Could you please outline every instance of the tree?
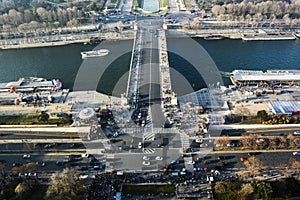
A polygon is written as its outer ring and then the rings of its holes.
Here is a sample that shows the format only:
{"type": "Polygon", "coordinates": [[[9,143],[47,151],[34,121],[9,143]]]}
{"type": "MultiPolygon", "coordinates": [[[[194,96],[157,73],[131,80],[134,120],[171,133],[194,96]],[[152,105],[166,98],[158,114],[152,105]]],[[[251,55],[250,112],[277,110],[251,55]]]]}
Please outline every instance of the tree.
{"type": "Polygon", "coordinates": [[[76,169],[72,168],[67,168],[62,171],[64,172],[54,174],[51,178],[51,182],[50,185],[47,190],[46,193],[45,199],[48,200],[59,200],[63,199],[68,200],[76,200],[83,199],[83,195],[85,191],[85,185],[84,185],[82,180],[80,179],[76,169]]]}
{"type": "Polygon", "coordinates": [[[29,193],[32,192],[32,191],[34,187],[34,185],[28,183],[22,182],[24,183],[20,183],[15,187],[14,191],[16,195],[17,198],[22,199],[26,199],[26,195],[27,197],[29,193]]]}
{"type": "Polygon", "coordinates": [[[265,167],[261,161],[255,156],[253,156],[249,157],[245,162],[244,160],[244,164],[250,172],[251,177],[252,176],[255,176],[260,175],[260,170],[265,168],[265,167]]]}
{"type": "Polygon", "coordinates": [[[299,182],[293,177],[290,177],[285,180],[287,190],[286,193],[287,197],[292,197],[294,193],[297,193],[298,189],[300,186],[299,182]]]}
{"type": "Polygon", "coordinates": [[[267,112],[265,110],[261,110],[257,112],[257,117],[261,122],[266,120],[266,119],[268,116],[267,112]]]}
{"type": "Polygon", "coordinates": [[[47,10],[46,9],[42,7],[38,7],[36,10],[36,12],[40,18],[40,19],[45,20],[47,19],[47,10]]]}
{"type": "Polygon", "coordinates": [[[261,182],[255,181],[251,183],[257,196],[257,199],[268,199],[270,198],[272,193],[273,193],[273,190],[269,182],[261,182]]]}
{"type": "Polygon", "coordinates": [[[249,196],[253,194],[254,193],[254,189],[252,185],[249,183],[245,183],[244,185],[243,183],[241,190],[238,192],[240,199],[249,199],[249,196]]]}
{"type": "Polygon", "coordinates": [[[214,187],[214,189],[215,193],[220,194],[222,194],[226,193],[227,189],[226,184],[222,182],[217,182],[214,187]]]}
{"type": "Polygon", "coordinates": [[[39,120],[44,122],[48,121],[49,117],[49,114],[47,112],[43,111],[42,111],[40,115],[38,117],[39,120]]]}

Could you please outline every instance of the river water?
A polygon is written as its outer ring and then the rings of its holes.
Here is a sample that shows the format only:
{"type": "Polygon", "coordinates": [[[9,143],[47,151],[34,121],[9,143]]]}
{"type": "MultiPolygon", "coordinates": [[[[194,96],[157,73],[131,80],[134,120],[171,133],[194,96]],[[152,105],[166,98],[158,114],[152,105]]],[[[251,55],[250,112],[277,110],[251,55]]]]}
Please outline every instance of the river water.
{"type": "MultiPolygon", "coordinates": [[[[79,52],[92,49],[95,47],[81,44],[74,44],[66,46],[25,49],[9,50],[0,50],[0,82],[6,82],[19,79],[21,77],[27,77],[31,76],[44,77],[48,79],[57,78],[63,82],[63,87],[72,89],[78,71],[83,64],[88,65],[93,68],[103,68],[101,73],[103,74],[97,86],[98,91],[110,94],[120,78],[119,85],[121,85],[120,93],[124,92],[126,87],[126,70],[128,72],[131,55],[132,41],[106,41],[100,44],[97,48],[107,48],[111,51],[108,57],[100,57],[91,59],[88,61],[83,61],[79,52]],[[118,58],[114,58],[112,63],[107,67],[113,56],[119,54],[120,49],[126,49],[127,52],[118,58]]],[[[300,69],[300,40],[288,41],[258,41],[244,42],[240,40],[228,40],[208,41],[198,38],[194,41],[206,50],[216,65],[219,71],[223,75],[224,85],[230,84],[229,78],[225,76],[234,69],[249,69],[256,70],[279,69],[300,69]]],[[[203,82],[201,77],[195,76],[188,66],[191,65],[188,61],[173,53],[169,53],[170,66],[180,72],[188,79],[194,90],[197,90],[206,86],[203,82]]],[[[185,41],[181,39],[168,39],[168,45],[172,46],[172,49],[181,49],[185,41]]],[[[185,51],[193,53],[197,56],[193,50],[188,47],[185,51]]],[[[170,77],[176,77],[172,71],[170,77]]]]}

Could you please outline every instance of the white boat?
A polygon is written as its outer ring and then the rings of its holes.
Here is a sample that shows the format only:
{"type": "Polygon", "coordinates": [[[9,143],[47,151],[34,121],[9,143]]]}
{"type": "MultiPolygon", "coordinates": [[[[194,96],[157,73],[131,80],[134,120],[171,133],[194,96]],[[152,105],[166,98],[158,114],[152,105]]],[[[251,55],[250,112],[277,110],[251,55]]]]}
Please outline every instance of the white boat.
{"type": "Polygon", "coordinates": [[[109,52],[109,50],[107,49],[102,49],[98,50],[90,51],[85,51],[81,52],[82,58],[83,59],[91,57],[93,57],[106,56],[109,52]]]}
{"type": "Polygon", "coordinates": [[[300,83],[300,70],[268,70],[264,72],[260,70],[234,70],[231,74],[230,78],[233,84],[238,85],[254,85],[266,83],[270,83],[273,85],[289,85],[296,84],[300,83]]]}

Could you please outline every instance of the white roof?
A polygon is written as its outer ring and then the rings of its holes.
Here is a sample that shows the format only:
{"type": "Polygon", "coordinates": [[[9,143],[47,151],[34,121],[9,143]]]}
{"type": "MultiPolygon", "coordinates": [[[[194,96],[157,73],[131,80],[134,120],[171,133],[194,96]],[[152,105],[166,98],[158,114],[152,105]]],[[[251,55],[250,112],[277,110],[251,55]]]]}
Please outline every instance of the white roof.
{"type": "Polygon", "coordinates": [[[287,70],[289,71],[283,70],[269,70],[266,72],[259,71],[245,70],[234,70],[232,73],[236,80],[241,81],[277,81],[275,80],[282,81],[290,81],[294,80],[296,81],[300,80],[300,70],[287,70]]]}

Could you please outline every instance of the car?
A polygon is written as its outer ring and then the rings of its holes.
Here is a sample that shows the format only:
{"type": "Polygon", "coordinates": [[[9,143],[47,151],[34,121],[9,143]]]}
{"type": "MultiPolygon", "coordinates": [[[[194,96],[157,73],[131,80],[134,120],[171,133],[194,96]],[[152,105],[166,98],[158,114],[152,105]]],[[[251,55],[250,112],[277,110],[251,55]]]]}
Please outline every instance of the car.
{"type": "Polygon", "coordinates": [[[82,174],[78,177],[81,179],[85,179],[88,178],[88,175],[86,174],[82,174]]]}
{"type": "Polygon", "coordinates": [[[203,143],[203,139],[196,139],[196,141],[195,139],[196,143],[203,143]]]}
{"type": "Polygon", "coordinates": [[[46,163],[42,161],[38,161],[37,163],[36,161],[36,164],[42,167],[43,167],[47,164],[46,163]]]}
{"type": "Polygon", "coordinates": [[[102,165],[97,165],[93,167],[95,171],[96,170],[101,170],[102,169],[102,165]]]}
{"type": "Polygon", "coordinates": [[[195,161],[191,160],[188,160],[187,163],[192,165],[195,164],[195,161]]]}
{"type": "Polygon", "coordinates": [[[255,155],[255,153],[253,152],[249,152],[246,154],[250,157],[255,155]]]}
{"type": "Polygon", "coordinates": [[[147,161],[151,159],[147,156],[143,156],[143,160],[147,160],[147,161]]]}
{"type": "Polygon", "coordinates": [[[212,162],[209,160],[205,160],[204,163],[206,164],[210,164],[212,162]]]}
{"type": "Polygon", "coordinates": [[[300,136],[300,131],[295,131],[293,134],[293,135],[298,136],[300,136]]]}
{"type": "Polygon", "coordinates": [[[241,162],[244,162],[248,160],[248,158],[242,157],[240,158],[241,162]]]}
{"type": "Polygon", "coordinates": [[[155,156],[157,157],[154,159],[159,160],[163,160],[163,157],[159,156],[155,156]]]}
{"type": "Polygon", "coordinates": [[[82,154],[81,157],[84,158],[89,158],[90,155],[88,154],[82,154]]]}
{"type": "Polygon", "coordinates": [[[296,156],[300,156],[300,152],[293,152],[293,155],[296,156]]]}
{"type": "Polygon", "coordinates": [[[205,148],[208,147],[208,144],[204,143],[206,144],[203,143],[201,144],[200,145],[201,148],[205,148]]]}
{"type": "Polygon", "coordinates": [[[22,164],[20,163],[13,163],[12,166],[15,167],[22,166],[22,164]]]}
{"type": "Polygon", "coordinates": [[[74,143],[73,143],[69,146],[72,148],[74,148],[78,147],[78,144],[74,143]]]}
{"type": "Polygon", "coordinates": [[[142,117],[142,113],[139,113],[138,115],[138,119],[140,119],[142,117]]]}
{"type": "Polygon", "coordinates": [[[149,166],[150,164],[150,162],[148,161],[143,161],[143,163],[142,164],[146,166],[149,166]]]}
{"type": "Polygon", "coordinates": [[[141,149],[143,145],[142,146],[142,142],[139,142],[138,144],[138,148],[141,149]]]}
{"type": "Polygon", "coordinates": [[[78,166],[79,163],[73,162],[72,162],[68,165],[73,166],[78,166]]]}
{"type": "Polygon", "coordinates": [[[201,161],[209,158],[207,156],[199,155],[196,159],[197,161],[201,161]]]}
{"type": "Polygon", "coordinates": [[[179,160],[173,160],[172,159],[171,164],[179,164],[179,160]]]}
{"type": "Polygon", "coordinates": [[[218,156],[218,160],[224,160],[225,158],[225,156],[218,156]]]}
{"type": "Polygon", "coordinates": [[[59,161],[58,162],[57,160],[56,165],[60,166],[64,166],[65,164],[65,162],[59,161]]]}
{"type": "Polygon", "coordinates": [[[78,169],[81,170],[88,170],[88,166],[78,166],[78,169]]]}
{"type": "Polygon", "coordinates": [[[32,156],[28,154],[24,154],[23,157],[25,159],[30,159],[31,157],[32,156]]]}
{"type": "Polygon", "coordinates": [[[43,146],[45,147],[43,148],[51,148],[55,145],[51,144],[47,144],[43,146]]]}

